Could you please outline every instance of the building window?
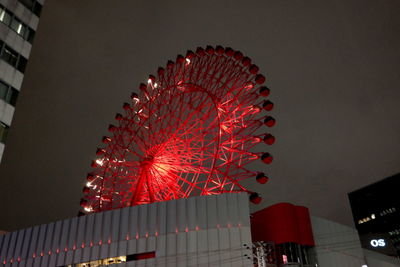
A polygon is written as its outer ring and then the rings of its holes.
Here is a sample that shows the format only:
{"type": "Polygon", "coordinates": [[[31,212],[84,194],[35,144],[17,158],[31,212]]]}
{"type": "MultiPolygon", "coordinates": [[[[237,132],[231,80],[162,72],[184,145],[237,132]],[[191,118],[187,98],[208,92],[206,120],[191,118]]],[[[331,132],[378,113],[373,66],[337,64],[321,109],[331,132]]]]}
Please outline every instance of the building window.
{"type": "Polygon", "coordinates": [[[1,99],[10,104],[14,106],[16,105],[16,102],[18,97],[19,91],[14,88],[1,81],[0,82],[0,99],[1,99]]]}
{"type": "Polygon", "coordinates": [[[5,7],[0,6],[0,21],[5,24],[8,25],[10,25],[12,16],[12,14],[4,8],[5,7]]]}
{"type": "Polygon", "coordinates": [[[0,99],[1,99],[5,100],[8,93],[9,86],[6,84],[2,82],[0,82],[0,99]]]}
{"type": "Polygon", "coordinates": [[[10,88],[7,95],[6,99],[5,99],[7,103],[12,104],[10,105],[15,106],[16,104],[16,103],[18,96],[19,93],[18,90],[14,89],[15,88],[10,88]]]}
{"type": "Polygon", "coordinates": [[[28,42],[32,44],[33,42],[33,40],[35,35],[35,31],[32,29],[31,28],[27,27],[25,32],[24,39],[28,41],[28,42]]]}
{"type": "Polygon", "coordinates": [[[21,56],[20,55],[18,62],[17,66],[16,66],[19,71],[23,73],[25,72],[26,67],[27,63],[27,59],[21,56]]]}
{"type": "Polygon", "coordinates": [[[35,31],[28,26],[26,25],[17,18],[9,11],[4,7],[5,6],[0,5],[0,21],[6,25],[11,29],[14,31],[24,39],[30,43],[32,44],[35,31]]]}
{"type": "Polygon", "coordinates": [[[137,261],[156,257],[156,255],[155,251],[151,251],[153,252],[147,252],[135,254],[128,255],[126,256],[122,256],[110,258],[91,261],[89,262],[67,265],[64,267],[96,267],[112,265],[120,264],[120,263],[132,261],[137,261]]]}
{"type": "Polygon", "coordinates": [[[1,122],[0,123],[0,141],[1,143],[5,143],[7,136],[9,128],[10,127],[5,124],[1,122]]]}
{"type": "Polygon", "coordinates": [[[39,17],[42,9],[42,5],[38,2],[34,0],[19,0],[20,3],[24,5],[27,9],[31,10],[33,13],[39,17]]]}
{"type": "Polygon", "coordinates": [[[18,69],[20,72],[24,73],[26,66],[27,62],[26,58],[19,54],[10,47],[9,46],[4,44],[4,42],[0,41],[1,51],[0,58],[7,62],[9,64],[18,69]]]}
{"type": "Polygon", "coordinates": [[[13,18],[13,20],[11,22],[10,28],[14,30],[18,34],[21,36],[24,36],[25,34],[25,30],[26,26],[19,20],[17,18],[13,18]]]}
{"type": "Polygon", "coordinates": [[[14,50],[7,46],[5,46],[1,54],[1,58],[11,65],[15,67],[18,60],[18,55],[14,50]]]}

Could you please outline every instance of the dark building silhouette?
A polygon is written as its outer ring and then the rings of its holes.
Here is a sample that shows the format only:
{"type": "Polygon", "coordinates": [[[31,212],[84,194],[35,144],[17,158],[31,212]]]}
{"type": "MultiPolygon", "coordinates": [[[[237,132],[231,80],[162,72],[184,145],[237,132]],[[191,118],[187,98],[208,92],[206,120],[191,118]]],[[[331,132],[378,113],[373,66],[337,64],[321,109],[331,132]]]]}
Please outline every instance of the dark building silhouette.
{"type": "Polygon", "coordinates": [[[391,256],[400,257],[400,199],[399,195],[400,183],[400,173],[380,181],[362,188],[353,192],[349,193],[349,198],[351,205],[354,221],[359,234],[362,245],[364,248],[372,250],[391,256]]]}

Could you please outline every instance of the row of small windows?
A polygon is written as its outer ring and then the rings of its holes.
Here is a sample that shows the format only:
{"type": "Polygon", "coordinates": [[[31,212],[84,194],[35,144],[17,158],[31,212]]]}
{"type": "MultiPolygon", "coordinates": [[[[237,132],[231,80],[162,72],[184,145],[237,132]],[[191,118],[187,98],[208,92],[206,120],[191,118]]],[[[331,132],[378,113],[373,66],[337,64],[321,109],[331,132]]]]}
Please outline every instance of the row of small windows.
{"type": "Polygon", "coordinates": [[[366,217],[358,221],[358,224],[361,224],[369,221],[372,220],[376,219],[376,218],[375,214],[371,214],[371,216],[366,217]]]}
{"type": "Polygon", "coordinates": [[[0,123],[0,141],[1,143],[5,143],[9,129],[9,128],[10,127],[5,124],[1,122],[0,123]]]}
{"type": "Polygon", "coordinates": [[[151,251],[153,252],[147,252],[135,254],[128,255],[126,256],[122,256],[92,261],[83,263],[74,264],[65,266],[66,267],[96,267],[112,265],[119,264],[125,262],[135,261],[147,259],[156,257],[155,251],[151,251]]]}
{"type": "Polygon", "coordinates": [[[396,208],[394,207],[387,209],[381,212],[380,215],[383,216],[396,212],[396,208]]]}
{"type": "Polygon", "coordinates": [[[18,91],[18,90],[1,81],[0,82],[0,99],[4,100],[4,101],[13,106],[15,107],[19,92],[18,91]]]}
{"type": "Polygon", "coordinates": [[[33,13],[39,17],[42,9],[42,5],[37,1],[33,0],[19,0],[20,3],[24,5],[27,9],[31,10],[33,13]]]}
{"type": "MultiPolygon", "coordinates": [[[[396,212],[396,208],[394,207],[387,209],[382,211],[378,214],[382,217],[389,214],[396,212]]],[[[376,219],[376,215],[375,214],[371,214],[371,216],[366,217],[359,220],[358,219],[358,224],[360,224],[376,219]]]]}
{"type": "Polygon", "coordinates": [[[392,231],[389,231],[389,234],[390,236],[395,235],[400,235],[400,228],[398,229],[396,229],[392,231]]]}
{"type": "Polygon", "coordinates": [[[11,13],[11,12],[1,5],[0,6],[0,21],[16,32],[19,35],[30,43],[32,44],[34,38],[35,32],[35,31],[28,26],[23,23],[11,13]]]}
{"type": "Polygon", "coordinates": [[[21,72],[24,73],[26,66],[27,62],[26,58],[19,54],[9,46],[7,45],[2,41],[0,41],[0,58],[7,62],[9,64],[14,67],[21,72]]]}
{"type": "Polygon", "coordinates": [[[67,265],[66,267],[97,267],[110,265],[114,264],[118,264],[124,262],[126,262],[126,256],[119,256],[121,257],[116,257],[99,260],[96,260],[88,262],[75,264],[71,265],[67,265]]]}

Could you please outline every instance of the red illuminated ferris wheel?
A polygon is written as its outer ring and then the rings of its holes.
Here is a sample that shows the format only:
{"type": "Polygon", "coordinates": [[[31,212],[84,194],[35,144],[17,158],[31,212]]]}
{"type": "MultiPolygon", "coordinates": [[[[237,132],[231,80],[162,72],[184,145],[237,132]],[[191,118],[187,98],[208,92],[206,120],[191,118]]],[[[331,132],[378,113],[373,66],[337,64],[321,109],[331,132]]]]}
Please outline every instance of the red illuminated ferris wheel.
{"type": "Polygon", "coordinates": [[[264,184],[269,178],[263,173],[247,169],[248,164],[256,160],[261,160],[267,164],[271,163],[272,157],[269,153],[252,152],[253,147],[261,142],[271,145],[275,139],[270,133],[260,133],[260,126],[272,127],[276,120],[267,113],[273,108],[273,103],[266,99],[270,90],[264,85],[265,77],[258,73],[259,68],[240,52],[228,48],[207,46],[205,49],[197,48],[196,52],[188,51],[186,56],[178,55],[175,62],[168,61],[166,68],[159,68],[156,76],[150,75],[147,82],[139,86],[140,94],[132,93],[130,103],[123,104],[124,114],[116,114],[117,126],[109,125],[110,137],[102,137],[105,147],[97,150],[97,159],[92,162],[93,171],[88,174],[81,205],[85,212],[93,212],[187,197],[194,195],[209,195],[230,192],[249,192],[251,202],[258,203],[261,199],[257,193],[249,191],[241,183],[244,179],[253,178],[264,184]]]}

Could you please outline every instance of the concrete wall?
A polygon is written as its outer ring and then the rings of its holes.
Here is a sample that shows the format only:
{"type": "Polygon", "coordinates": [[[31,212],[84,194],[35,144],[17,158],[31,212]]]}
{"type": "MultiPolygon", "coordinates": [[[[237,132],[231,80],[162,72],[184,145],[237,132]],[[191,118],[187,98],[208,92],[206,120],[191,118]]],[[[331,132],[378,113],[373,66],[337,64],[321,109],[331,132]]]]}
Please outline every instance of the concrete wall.
{"type": "MultiPolygon", "coordinates": [[[[20,261],[19,266],[38,266],[42,267],[59,266],[139,253],[156,251],[156,258],[139,261],[145,266],[252,266],[252,261],[243,255],[251,253],[243,246],[251,243],[248,200],[247,194],[228,194],[196,197],[125,208],[68,219],[17,231],[0,236],[0,260],[7,266],[15,266],[10,263],[20,261]]],[[[129,262],[125,266],[138,266],[133,262],[129,262]]],[[[124,267],[125,263],[117,265],[124,267]]]]}
{"type": "Polygon", "coordinates": [[[364,253],[368,267],[396,267],[400,266],[400,259],[391,257],[369,250],[364,249],[364,253]]]}
{"type": "Polygon", "coordinates": [[[313,232],[316,244],[315,250],[317,255],[319,267],[361,267],[365,265],[369,267],[391,267],[400,266],[400,260],[378,253],[368,250],[362,249],[357,230],[351,227],[343,225],[318,217],[312,217],[313,232]]]}
{"type": "Polygon", "coordinates": [[[316,217],[311,217],[314,236],[316,244],[316,251],[319,267],[360,267],[365,264],[366,264],[357,231],[353,228],[324,219],[316,217]]]}

